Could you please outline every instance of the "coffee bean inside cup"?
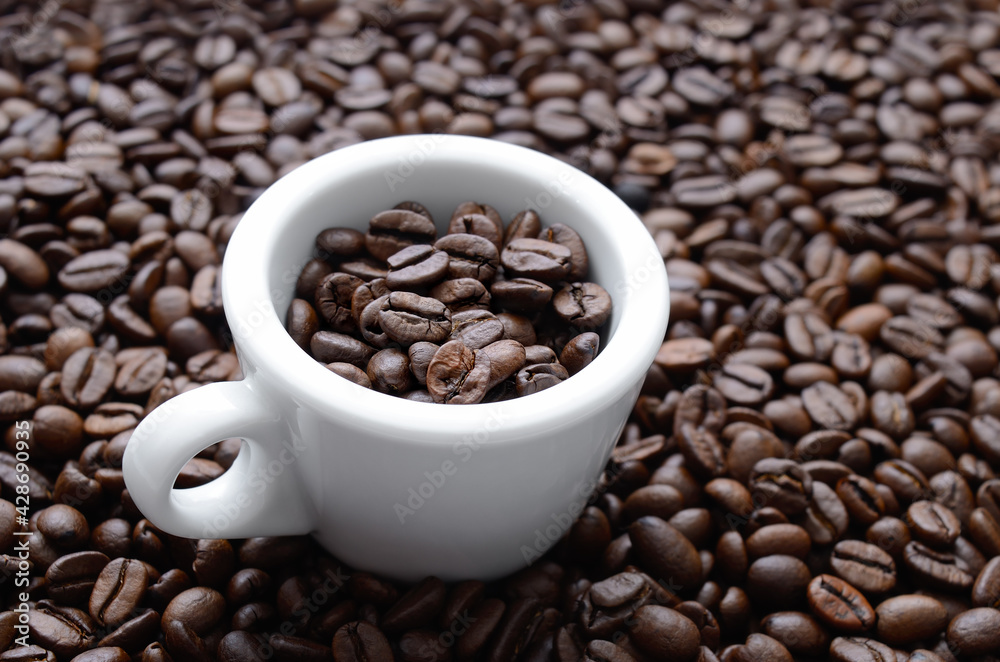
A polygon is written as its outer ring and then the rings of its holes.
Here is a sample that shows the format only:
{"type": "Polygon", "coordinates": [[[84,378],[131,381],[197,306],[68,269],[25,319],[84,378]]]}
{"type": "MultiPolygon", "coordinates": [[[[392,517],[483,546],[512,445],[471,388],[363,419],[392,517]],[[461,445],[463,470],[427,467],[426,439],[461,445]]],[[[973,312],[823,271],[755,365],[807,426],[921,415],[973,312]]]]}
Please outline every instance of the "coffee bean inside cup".
{"type": "Polygon", "coordinates": [[[600,284],[585,280],[590,267],[586,247],[578,233],[561,222],[543,228],[544,219],[534,210],[524,210],[513,217],[506,227],[494,207],[470,201],[456,206],[445,235],[438,238],[431,213],[420,202],[406,201],[372,215],[366,235],[344,227],[327,227],[315,237],[315,258],[301,270],[296,293],[286,316],[287,331],[298,344],[332,372],[363,387],[414,400],[448,404],[470,404],[518,398],[553,387],[581,371],[596,358],[613,304],[611,296],[600,284]]]}

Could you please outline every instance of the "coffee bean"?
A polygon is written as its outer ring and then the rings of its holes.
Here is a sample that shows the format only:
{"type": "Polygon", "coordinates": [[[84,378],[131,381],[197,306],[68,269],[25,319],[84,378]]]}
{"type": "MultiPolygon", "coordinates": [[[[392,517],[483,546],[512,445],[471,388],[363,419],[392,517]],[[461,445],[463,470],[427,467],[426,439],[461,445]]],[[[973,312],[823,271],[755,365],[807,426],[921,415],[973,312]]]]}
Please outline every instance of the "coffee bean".
{"type": "Polygon", "coordinates": [[[368,306],[361,320],[363,329],[368,330],[371,318],[377,319],[378,326],[386,337],[405,346],[418,342],[426,342],[439,343],[445,340],[452,331],[451,312],[440,301],[408,292],[398,291],[380,298],[368,306]]]}
{"type": "Polygon", "coordinates": [[[452,327],[449,339],[454,340],[460,340],[469,348],[474,350],[482,348],[501,339],[504,334],[504,328],[502,322],[491,312],[480,310],[467,310],[452,314],[451,319],[452,327]]]}
{"type": "Polygon", "coordinates": [[[94,292],[124,282],[126,271],[129,265],[128,257],[119,251],[107,249],[86,253],[68,262],[58,273],[58,279],[61,286],[72,292],[94,292]]]}
{"type": "Polygon", "coordinates": [[[922,542],[936,548],[948,548],[961,533],[961,524],[952,511],[937,502],[924,500],[914,502],[907,511],[905,519],[914,535],[922,542]]]}
{"type": "Polygon", "coordinates": [[[61,394],[69,404],[89,409],[99,403],[114,381],[116,369],[113,355],[105,350],[85,347],[78,350],[67,359],[62,371],[61,394]]]}
{"type": "Polygon", "coordinates": [[[434,284],[447,274],[454,275],[449,269],[449,255],[445,252],[426,245],[422,244],[406,247],[388,258],[389,271],[386,277],[386,285],[392,289],[411,289],[434,284]]]}
{"type": "Polygon", "coordinates": [[[802,395],[803,404],[813,421],[827,429],[844,430],[852,430],[858,423],[858,414],[854,404],[843,390],[831,384],[820,381],[803,390],[802,395]]]}
{"type": "Polygon", "coordinates": [[[829,648],[830,636],[823,627],[811,615],[800,612],[789,611],[771,613],[761,621],[765,634],[784,645],[793,654],[809,656],[822,656],[826,654],[829,648]]]}
{"type": "Polygon", "coordinates": [[[255,71],[252,78],[252,84],[255,91],[264,102],[272,106],[280,106],[293,101],[301,95],[301,84],[292,71],[275,66],[255,71]]]}
{"type": "Polygon", "coordinates": [[[987,608],[974,608],[955,616],[947,626],[947,640],[949,645],[963,654],[972,656],[990,654],[1000,646],[1000,611],[987,608]]]}
{"type": "Polygon", "coordinates": [[[702,563],[695,547],[678,530],[658,517],[647,516],[639,519],[629,526],[628,530],[634,552],[641,563],[650,569],[654,576],[666,578],[681,591],[691,591],[699,586],[701,582],[702,563]]]}
{"type": "Polygon", "coordinates": [[[433,243],[436,237],[436,230],[432,220],[421,214],[403,209],[382,211],[370,220],[369,230],[365,237],[365,243],[368,250],[376,259],[384,261],[400,250],[414,244],[433,243]]]}
{"type": "Polygon", "coordinates": [[[892,648],[874,639],[863,637],[837,637],[830,643],[830,657],[838,662],[880,662],[892,660],[895,655],[892,648]]]}
{"type": "Polygon", "coordinates": [[[932,638],[941,633],[948,624],[948,615],[943,605],[937,600],[928,596],[911,594],[898,596],[884,600],[876,609],[878,620],[877,632],[880,639],[891,645],[902,645],[932,638]]]}
{"type": "Polygon", "coordinates": [[[756,463],[751,473],[750,480],[751,493],[760,494],[767,504],[788,515],[799,514],[807,508],[813,492],[813,482],[810,476],[793,461],[775,458],[765,458],[756,463]]]}
{"type": "Polygon", "coordinates": [[[883,549],[875,545],[855,540],[842,540],[834,546],[830,559],[831,568],[838,576],[865,593],[883,594],[894,588],[896,581],[896,568],[892,557],[883,549]]]}
{"type": "Polygon", "coordinates": [[[367,370],[367,375],[372,388],[381,392],[393,394],[400,394],[410,390],[413,384],[413,377],[410,371],[409,360],[407,354],[397,349],[391,348],[381,350],[372,356],[368,363],[367,370]]]}
{"type": "Polygon", "coordinates": [[[905,545],[903,560],[908,569],[916,576],[930,585],[947,590],[964,590],[972,586],[974,578],[965,562],[950,552],[938,552],[916,541],[911,541],[905,545]]]}
{"type": "Polygon", "coordinates": [[[333,639],[333,654],[335,662],[356,662],[365,661],[380,662],[393,660],[394,658],[390,645],[383,634],[375,626],[363,621],[357,621],[347,624],[338,629],[333,639]]]}
{"type": "Polygon", "coordinates": [[[1000,602],[1000,593],[996,590],[1000,577],[1000,557],[994,557],[987,562],[976,578],[972,591],[972,604],[976,607],[996,607],[1000,602]]]}
{"type": "Polygon", "coordinates": [[[755,603],[774,611],[793,609],[800,607],[806,597],[807,587],[810,583],[811,575],[805,563],[797,558],[783,554],[776,554],[760,558],[751,564],[747,574],[747,593],[755,603]]]}
{"type": "Polygon", "coordinates": [[[807,591],[809,605],[816,617],[835,629],[851,632],[861,632],[874,626],[876,619],[875,611],[861,593],[848,583],[838,577],[830,575],[817,575],[809,584],[807,591]]]}
{"type": "Polygon", "coordinates": [[[434,247],[448,256],[447,271],[447,278],[452,279],[471,278],[486,283],[490,282],[495,277],[499,260],[499,253],[495,243],[485,237],[476,234],[464,232],[460,233],[451,233],[435,241],[434,247]]]}
{"type": "MultiPolygon", "coordinates": [[[[514,311],[527,313],[542,310],[552,298],[553,294],[552,288],[542,282],[527,278],[516,278],[509,280],[495,281],[490,287],[490,294],[495,302],[502,307],[514,311]]],[[[451,235],[450,236],[460,237],[463,235],[451,235]]],[[[441,299],[440,295],[435,297],[441,299]]]]}
{"type": "Polygon", "coordinates": [[[700,636],[697,628],[689,619],[672,609],[658,605],[645,605],[637,610],[629,627],[630,635],[636,646],[647,655],[685,660],[694,659],[700,642],[700,636]]]}
{"type": "Polygon", "coordinates": [[[35,251],[21,243],[10,239],[0,239],[0,265],[10,276],[30,289],[36,290],[42,288],[48,282],[50,273],[48,265],[35,251]]]}
{"type": "Polygon", "coordinates": [[[148,572],[141,562],[124,558],[113,561],[106,565],[97,578],[89,602],[89,613],[98,625],[114,628],[127,620],[140,602],[145,592],[148,579],[148,572]]]}
{"type": "Polygon", "coordinates": [[[519,238],[511,241],[504,248],[500,256],[500,262],[506,271],[514,276],[544,281],[556,281],[564,279],[568,276],[571,266],[571,251],[563,245],[537,239],[519,238]]]}
{"type": "Polygon", "coordinates": [[[109,560],[105,554],[95,551],[80,551],[61,557],[48,568],[45,574],[48,585],[47,593],[50,597],[64,604],[80,604],[89,598],[95,582],[109,560]]]}

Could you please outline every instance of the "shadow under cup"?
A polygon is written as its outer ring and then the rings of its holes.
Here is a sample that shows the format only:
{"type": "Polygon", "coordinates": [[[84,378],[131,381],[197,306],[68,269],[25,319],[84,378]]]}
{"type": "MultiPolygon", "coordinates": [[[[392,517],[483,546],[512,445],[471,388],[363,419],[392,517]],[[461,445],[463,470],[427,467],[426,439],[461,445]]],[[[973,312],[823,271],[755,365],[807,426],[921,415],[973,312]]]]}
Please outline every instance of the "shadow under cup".
{"type": "Polygon", "coordinates": [[[243,369],[264,394],[295,403],[288,429],[309,448],[310,460],[293,466],[319,528],[313,535],[334,554],[349,564],[406,580],[436,573],[446,579],[498,577],[528,563],[559,539],[586,502],[631,409],[666,326],[668,302],[662,260],[644,228],[614,194],[578,170],[544,155],[480,139],[429,136],[374,141],[311,161],[270,187],[246,214],[229,245],[223,270],[224,303],[243,369]],[[427,206],[442,237],[457,204],[472,200],[494,206],[507,224],[516,213],[529,208],[537,210],[544,226],[562,222],[578,232],[588,249],[591,281],[602,284],[612,297],[614,310],[602,333],[602,349],[593,363],[567,381],[539,393],[501,403],[450,406],[409,401],[359,387],[334,374],[299,348],[283,328],[300,269],[313,257],[315,236],[325,228],[341,226],[366,231],[371,216],[409,199],[427,206]],[[458,468],[443,486],[432,480],[449,460],[458,468]],[[664,299],[642,310],[652,292],[664,299]],[[638,327],[616,343],[622,328],[638,327]],[[494,433],[489,422],[498,416],[502,423],[494,433]]]}

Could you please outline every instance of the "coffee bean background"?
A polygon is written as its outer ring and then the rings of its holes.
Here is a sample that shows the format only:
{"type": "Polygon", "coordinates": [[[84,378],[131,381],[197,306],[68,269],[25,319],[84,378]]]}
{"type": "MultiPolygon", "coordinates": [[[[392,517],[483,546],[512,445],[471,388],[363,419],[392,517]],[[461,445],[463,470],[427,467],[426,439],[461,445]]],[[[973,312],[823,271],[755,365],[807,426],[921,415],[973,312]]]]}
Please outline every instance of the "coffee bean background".
{"type": "MultiPolygon", "coordinates": [[[[839,660],[986,661],[1000,658],[1000,260],[1000,17],[996,0],[880,2],[581,0],[182,0],[0,2],[0,410],[6,450],[0,452],[0,661],[464,661],[839,660]],[[432,577],[408,588],[342,565],[306,538],[190,540],[165,535],[138,513],[122,482],[121,456],[135,425],[159,403],[202,384],[241,377],[220,307],[219,266],[241,213],[273,180],[314,156],[374,137],[432,131],[492,137],[554,154],[594,175],[640,213],[663,256],[671,283],[671,324],[642,395],[590,503],[567,532],[555,523],[535,541],[536,563],[502,581],[445,584],[432,577]],[[16,647],[16,529],[30,532],[30,643],[16,647]],[[31,423],[30,524],[16,523],[15,421],[31,423]]],[[[184,467],[176,486],[197,486],[222,475],[240,449],[232,438],[207,449],[184,467]]]]}

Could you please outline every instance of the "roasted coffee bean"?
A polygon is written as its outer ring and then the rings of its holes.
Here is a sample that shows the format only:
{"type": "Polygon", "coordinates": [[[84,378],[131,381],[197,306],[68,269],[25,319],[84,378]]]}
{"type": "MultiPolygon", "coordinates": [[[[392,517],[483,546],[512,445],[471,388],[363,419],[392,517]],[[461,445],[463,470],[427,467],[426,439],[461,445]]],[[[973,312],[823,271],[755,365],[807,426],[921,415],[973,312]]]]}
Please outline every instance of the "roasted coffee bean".
{"type": "Polygon", "coordinates": [[[486,283],[492,281],[496,274],[499,261],[499,253],[495,244],[487,238],[475,234],[465,233],[447,234],[435,242],[434,248],[444,253],[448,260],[446,268],[447,278],[452,279],[470,278],[486,283]]]}
{"type": "MultiPolygon", "coordinates": [[[[386,277],[386,284],[391,289],[410,289],[433,285],[448,274],[452,277],[458,277],[449,268],[449,255],[445,252],[425,244],[419,244],[406,247],[388,258],[389,271],[386,277]]],[[[357,284],[351,290],[356,289],[357,284]]]]}
{"type": "Polygon", "coordinates": [[[656,657],[687,660],[696,657],[700,640],[699,631],[692,621],[675,610],[659,605],[647,605],[637,609],[629,626],[630,638],[644,654],[656,657]]]}
{"type": "Polygon", "coordinates": [[[595,332],[585,332],[570,339],[559,354],[559,362],[569,374],[575,374],[591,363],[599,352],[600,338],[595,332]]]}
{"type": "Polygon", "coordinates": [[[106,555],[97,551],[80,551],[61,557],[48,568],[45,574],[48,585],[47,592],[50,598],[57,600],[63,604],[74,605],[81,604],[89,599],[92,590],[99,575],[109,561],[106,555]]]}
{"type": "Polygon", "coordinates": [[[851,585],[838,577],[830,575],[817,575],[809,584],[806,594],[811,609],[816,617],[837,630],[849,632],[861,632],[872,628],[877,620],[875,611],[861,593],[851,585]]]}
{"type": "Polygon", "coordinates": [[[812,575],[805,563],[798,558],[784,554],[776,554],[759,558],[749,566],[746,581],[747,593],[754,602],[771,611],[795,609],[803,605],[812,575]]]}
{"type": "Polygon", "coordinates": [[[394,209],[378,213],[371,219],[368,232],[365,236],[365,245],[372,256],[381,261],[385,261],[394,254],[410,245],[434,243],[436,232],[432,219],[419,213],[403,209],[394,209]]]}
{"type": "Polygon", "coordinates": [[[378,345],[386,342],[380,339],[382,335],[407,347],[416,342],[442,343],[452,331],[451,313],[440,301],[408,292],[400,291],[391,293],[375,301],[366,308],[366,312],[362,315],[361,324],[364,334],[376,322],[382,333],[366,333],[366,338],[378,345]]]}
{"type": "Polygon", "coordinates": [[[490,287],[490,293],[496,304],[511,311],[528,313],[543,310],[552,298],[553,294],[552,288],[544,283],[528,278],[516,278],[508,280],[497,280],[490,287]]]}
{"type": "Polygon", "coordinates": [[[803,405],[815,424],[828,429],[841,430],[852,430],[858,423],[858,412],[849,396],[840,388],[824,381],[820,381],[802,390],[802,397],[803,405]]]}
{"type": "Polygon", "coordinates": [[[571,267],[571,251],[563,245],[537,239],[519,238],[511,241],[504,248],[500,256],[500,262],[506,271],[515,277],[520,277],[549,282],[558,281],[567,278],[571,267]]]}
{"type": "Polygon", "coordinates": [[[121,558],[107,564],[96,579],[89,603],[89,613],[98,625],[114,628],[128,619],[141,601],[147,587],[148,573],[145,566],[139,561],[121,558]]]}
{"type": "Polygon", "coordinates": [[[813,482],[810,476],[794,461],[775,458],[765,458],[756,463],[751,473],[750,480],[751,493],[759,494],[766,504],[775,508],[788,515],[795,515],[801,513],[808,507],[813,491],[813,482]]]}
{"type": "Polygon", "coordinates": [[[289,307],[286,317],[286,327],[293,340],[303,349],[308,351],[310,347],[310,341],[312,337],[319,329],[320,324],[316,312],[308,302],[302,299],[293,299],[289,307]]]}
{"type": "Polygon", "coordinates": [[[324,254],[336,258],[352,258],[360,255],[365,248],[365,236],[356,230],[349,228],[329,228],[319,233],[315,240],[316,247],[324,254]]]}
{"type": "Polygon", "coordinates": [[[377,352],[374,348],[355,338],[344,334],[321,330],[315,333],[310,340],[310,348],[313,356],[321,362],[328,363],[338,362],[349,363],[360,368],[366,368],[369,360],[377,352]]]}
{"type": "Polygon", "coordinates": [[[516,389],[519,396],[523,396],[549,388],[569,378],[569,373],[563,366],[557,363],[528,364],[517,373],[515,379],[516,389]]]}
{"type": "Polygon", "coordinates": [[[388,348],[375,353],[367,364],[367,376],[372,388],[380,392],[392,394],[401,394],[410,390],[414,381],[413,376],[410,370],[409,359],[406,353],[394,348],[388,348]]]}
{"type": "Polygon", "coordinates": [[[879,639],[891,645],[899,646],[934,638],[944,630],[948,623],[948,614],[941,602],[929,596],[911,594],[889,598],[877,606],[876,611],[878,618],[877,632],[879,639]]]}
{"type": "Polygon", "coordinates": [[[995,652],[1000,645],[1000,611],[987,608],[974,608],[955,616],[948,625],[946,635],[949,646],[965,655],[973,656],[978,655],[986,655],[995,652]]]}
{"type": "Polygon", "coordinates": [[[769,399],[774,390],[774,384],[770,375],[760,368],[747,364],[734,364],[725,364],[713,377],[713,384],[724,397],[731,402],[742,405],[758,405],[769,399]]]}
{"type": "Polygon", "coordinates": [[[640,562],[650,569],[654,576],[670,578],[678,590],[689,592],[698,587],[701,582],[702,563],[697,551],[688,539],[671,525],[657,517],[647,516],[637,520],[629,526],[629,536],[632,541],[632,548],[640,562]]]}
{"type": "MultiPolygon", "coordinates": [[[[364,284],[360,278],[341,272],[334,272],[324,277],[316,287],[313,299],[315,311],[332,330],[339,333],[350,333],[356,330],[356,324],[352,314],[352,298],[356,289],[364,284]]],[[[288,324],[291,333],[291,318],[288,324]]]]}
{"type": "Polygon", "coordinates": [[[389,642],[381,632],[374,626],[364,621],[354,621],[339,628],[333,638],[333,654],[335,662],[357,662],[366,661],[379,662],[393,660],[394,658],[389,642]]]}
{"type": "Polygon", "coordinates": [[[838,662],[888,662],[896,657],[891,647],[874,639],[863,637],[837,637],[830,644],[830,657],[838,662]]]}
{"type": "Polygon", "coordinates": [[[63,397],[71,405],[89,409],[97,405],[108,391],[115,379],[116,368],[113,354],[105,350],[88,347],[79,349],[67,359],[63,367],[60,389],[63,397]]]}
{"type": "Polygon", "coordinates": [[[552,302],[555,312],[568,323],[579,329],[597,329],[605,323],[610,315],[612,306],[610,295],[598,284],[589,282],[581,283],[576,282],[563,288],[553,296],[552,302]]]}
{"type": "Polygon", "coordinates": [[[831,553],[830,562],[831,568],[840,577],[866,594],[882,594],[892,589],[896,583],[896,568],[892,556],[879,546],[857,540],[842,540],[835,545],[831,553]]]}
{"type": "Polygon", "coordinates": [[[449,340],[458,340],[462,342],[469,348],[475,350],[502,339],[504,332],[504,327],[501,321],[491,312],[480,310],[468,310],[453,313],[451,317],[452,328],[449,336],[449,340]]]}
{"type": "Polygon", "coordinates": [[[916,576],[929,585],[946,590],[954,591],[959,590],[966,590],[972,586],[974,579],[973,575],[965,562],[954,554],[950,552],[938,552],[917,541],[911,541],[905,545],[903,560],[907,568],[916,576]]]}
{"type": "Polygon", "coordinates": [[[961,523],[952,511],[936,501],[915,501],[907,511],[904,519],[917,539],[933,547],[947,549],[961,533],[961,523]]]}
{"type": "Polygon", "coordinates": [[[769,613],[761,622],[765,634],[782,644],[793,654],[809,656],[823,656],[828,652],[830,637],[821,624],[808,614],[792,611],[769,613]]]}

